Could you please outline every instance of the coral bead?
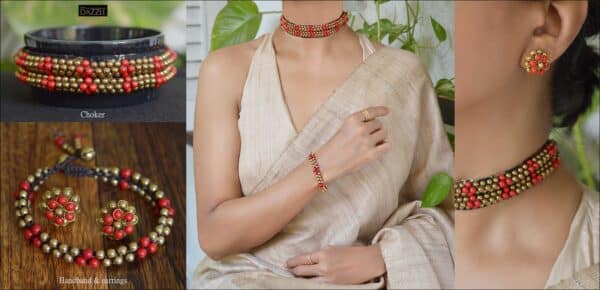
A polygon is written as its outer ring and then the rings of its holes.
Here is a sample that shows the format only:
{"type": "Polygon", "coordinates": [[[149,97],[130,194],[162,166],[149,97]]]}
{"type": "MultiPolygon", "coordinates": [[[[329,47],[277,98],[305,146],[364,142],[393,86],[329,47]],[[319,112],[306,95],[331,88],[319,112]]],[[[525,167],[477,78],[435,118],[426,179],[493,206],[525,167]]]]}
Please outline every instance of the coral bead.
{"type": "Polygon", "coordinates": [[[105,215],[103,219],[104,225],[111,225],[113,222],[113,217],[109,214],[105,214],[105,215]]]}
{"type": "Polygon", "coordinates": [[[30,186],[29,182],[25,181],[24,181],[19,184],[19,188],[26,191],[29,191],[31,187],[30,186]]]}
{"type": "Polygon", "coordinates": [[[40,248],[42,244],[41,240],[37,236],[32,239],[32,243],[36,248],[40,248]]]}
{"type": "Polygon", "coordinates": [[[139,246],[143,248],[149,247],[147,246],[150,244],[150,240],[149,237],[143,236],[145,237],[140,238],[139,242],[139,246]]]}
{"type": "Polygon", "coordinates": [[[75,263],[80,266],[85,266],[86,264],[86,259],[83,257],[81,256],[79,256],[75,259],[75,263]]]}
{"type": "Polygon", "coordinates": [[[123,230],[119,230],[114,233],[114,237],[116,240],[120,240],[124,238],[126,235],[125,231],[123,230]]]}
{"type": "Polygon", "coordinates": [[[31,230],[29,229],[25,229],[24,232],[24,237],[26,240],[30,240],[33,236],[33,234],[31,230]]]}
{"type": "Polygon", "coordinates": [[[148,252],[148,253],[153,254],[157,251],[157,245],[156,243],[152,243],[150,244],[149,244],[147,248],[148,252]]]}
{"type": "Polygon", "coordinates": [[[42,231],[42,227],[38,224],[33,224],[30,229],[33,235],[37,235],[42,231]]]}
{"type": "Polygon", "coordinates": [[[127,180],[130,179],[130,178],[132,174],[132,170],[128,168],[122,168],[121,170],[120,168],[119,176],[122,178],[127,180]]]}
{"type": "Polygon", "coordinates": [[[92,250],[90,249],[84,249],[82,252],[81,256],[86,260],[88,260],[92,258],[93,258],[94,255],[92,250]]]}
{"type": "Polygon", "coordinates": [[[45,217],[50,220],[54,219],[54,215],[53,211],[49,210],[45,212],[45,217]]]}
{"type": "Polygon", "coordinates": [[[62,148],[62,147],[64,144],[65,140],[64,136],[57,136],[54,141],[54,143],[58,148],[62,148]]]}
{"type": "Polygon", "coordinates": [[[123,211],[120,209],[114,209],[112,213],[112,217],[116,220],[120,220],[123,216],[123,211]]]}
{"type": "Polygon", "coordinates": [[[69,212],[65,214],[65,219],[68,221],[73,221],[75,218],[75,214],[73,212],[69,212]]]}
{"type": "Polygon", "coordinates": [[[166,207],[170,207],[171,204],[169,199],[165,198],[162,198],[158,200],[158,206],[162,208],[166,207]]]}
{"type": "Polygon", "coordinates": [[[127,235],[129,235],[133,233],[134,231],[134,229],[133,225],[127,225],[124,230],[127,235]]]}
{"type": "Polygon", "coordinates": [[[56,209],[58,206],[58,202],[54,199],[50,199],[47,203],[48,208],[52,209],[56,209]]]}
{"type": "Polygon", "coordinates": [[[66,196],[62,195],[60,196],[59,196],[57,200],[59,204],[63,205],[67,204],[68,200],[66,196]]]}
{"type": "Polygon", "coordinates": [[[122,190],[126,190],[130,187],[129,186],[128,182],[127,182],[123,180],[122,179],[119,183],[119,188],[122,190]]]}
{"type": "Polygon", "coordinates": [[[144,248],[139,248],[136,253],[138,258],[140,259],[144,259],[147,255],[147,250],[144,248]]]}
{"type": "Polygon", "coordinates": [[[124,216],[124,220],[127,222],[131,222],[134,218],[134,214],[130,212],[126,213],[124,216]]]}
{"type": "Polygon", "coordinates": [[[104,226],[102,231],[104,231],[102,232],[108,235],[112,235],[114,231],[114,228],[111,226],[104,226]]]}
{"type": "Polygon", "coordinates": [[[64,225],[64,219],[59,217],[57,217],[54,219],[54,223],[57,225],[64,225]]]}
{"type": "Polygon", "coordinates": [[[72,202],[70,202],[66,204],[65,207],[68,211],[74,211],[76,208],[76,204],[72,202]]]}
{"type": "Polygon", "coordinates": [[[91,258],[88,263],[91,268],[98,268],[100,264],[99,260],[95,258],[91,258]]]}

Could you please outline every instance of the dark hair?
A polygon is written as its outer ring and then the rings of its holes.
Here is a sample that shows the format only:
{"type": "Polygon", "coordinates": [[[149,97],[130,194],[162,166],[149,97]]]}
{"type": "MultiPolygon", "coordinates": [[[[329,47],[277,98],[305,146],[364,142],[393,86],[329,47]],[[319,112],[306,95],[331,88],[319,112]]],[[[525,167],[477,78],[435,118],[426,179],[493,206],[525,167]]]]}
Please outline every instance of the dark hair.
{"type": "Polygon", "coordinates": [[[558,59],[554,65],[554,72],[552,84],[552,101],[553,113],[555,117],[555,126],[562,127],[571,127],[577,120],[578,116],[586,110],[590,104],[594,89],[599,86],[599,74],[600,57],[594,49],[598,49],[598,43],[594,44],[595,48],[587,45],[586,38],[596,35],[600,32],[600,1],[596,1],[588,0],[588,12],[585,23],[573,42],[563,55],[558,59]]]}

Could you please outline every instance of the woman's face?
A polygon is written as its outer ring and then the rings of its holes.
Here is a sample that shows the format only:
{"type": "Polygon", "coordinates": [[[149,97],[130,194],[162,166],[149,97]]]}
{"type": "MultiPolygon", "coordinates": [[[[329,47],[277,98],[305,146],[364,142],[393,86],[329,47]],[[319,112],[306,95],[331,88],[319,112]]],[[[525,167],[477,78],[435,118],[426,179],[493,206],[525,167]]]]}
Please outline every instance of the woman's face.
{"type": "Polygon", "coordinates": [[[456,106],[458,110],[465,108],[489,98],[500,96],[519,86],[529,77],[520,66],[521,59],[534,32],[537,23],[544,23],[540,16],[530,10],[536,5],[543,5],[542,1],[456,1],[455,6],[455,35],[456,83],[460,84],[457,88],[456,106]]]}

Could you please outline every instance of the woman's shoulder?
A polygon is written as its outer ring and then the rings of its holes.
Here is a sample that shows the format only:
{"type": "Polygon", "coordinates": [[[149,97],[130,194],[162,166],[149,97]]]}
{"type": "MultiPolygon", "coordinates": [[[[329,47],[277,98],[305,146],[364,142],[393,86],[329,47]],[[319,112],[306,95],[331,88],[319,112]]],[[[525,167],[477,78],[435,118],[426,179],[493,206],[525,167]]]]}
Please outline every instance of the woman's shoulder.
{"type": "Polygon", "coordinates": [[[263,40],[264,36],[247,42],[226,47],[210,52],[203,61],[201,69],[203,71],[207,71],[211,74],[215,74],[217,75],[243,73],[247,72],[255,52],[263,40]]]}

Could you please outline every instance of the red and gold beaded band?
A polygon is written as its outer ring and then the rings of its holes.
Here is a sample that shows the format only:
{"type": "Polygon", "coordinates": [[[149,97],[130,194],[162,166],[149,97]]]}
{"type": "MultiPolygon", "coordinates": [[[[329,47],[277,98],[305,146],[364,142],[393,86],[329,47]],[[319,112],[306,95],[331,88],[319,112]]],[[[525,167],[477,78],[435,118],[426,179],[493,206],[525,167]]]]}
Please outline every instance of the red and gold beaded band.
{"type": "Polygon", "coordinates": [[[158,55],[132,58],[117,57],[99,61],[78,57],[63,57],[37,54],[21,49],[15,56],[14,60],[18,68],[16,75],[18,79],[30,85],[52,91],[58,90],[86,94],[109,93],[127,93],[146,88],[158,88],[172,78],[176,73],[175,62],[178,56],[173,50],[167,49],[158,55]]]}
{"type": "Polygon", "coordinates": [[[474,180],[472,179],[463,179],[456,181],[453,187],[455,207],[456,210],[469,210],[481,208],[493,205],[501,201],[510,199],[520,194],[541,182],[557,168],[560,166],[560,156],[556,142],[552,140],[548,140],[539,150],[520,164],[499,174],[474,180]]]}
{"type": "MultiPolygon", "coordinates": [[[[74,137],[74,145],[66,144],[64,136],[58,135],[55,140],[55,145],[63,150],[66,154],[61,156],[57,164],[51,167],[40,168],[19,184],[19,189],[13,193],[15,200],[15,208],[19,227],[23,229],[24,238],[30,244],[46,253],[70,263],[75,263],[80,266],[96,268],[102,265],[106,267],[144,259],[150,255],[156,253],[159,247],[165,243],[165,238],[170,235],[174,221],[175,211],[171,206],[170,201],[162,190],[148,178],[128,168],[116,168],[100,167],[92,168],[79,166],[73,163],[76,159],[91,160],[96,155],[91,147],[82,148],[79,135],[74,137]],[[113,248],[94,250],[90,248],[79,248],[60,242],[33,220],[32,205],[35,201],[36,192],[48,177],[60,172],[68,176],[91,177],[119,188],[133,192],[144,198],[152,205],[157,216],[157,223],[152,232],[136,241],[132,241],[113,248]]],[[[130,205],[120,201],[109,203],[102,213],[106,214],[110,210],[119,209],[125,212],[131,212],[130,205]]],[[[51,189],[43,195],[49,198],[58,195],[66,194],[64,190],[51,189]]]]}
{"type": "Polygon", "coordinates": [[[349,19],[348,14],[345,10],[338,18],[330,22],[323,24],[316,25],[306,24],[296,24],[288,20],[282,15],[280,19],[280,27],[289,34],[297,37],[306,38],[318,38],[327,37],[332,35],[339,31],[342,27],[346,25],[349,19]]]}
{"type": "Polygon", "coordinates": [[[327,192],[327,185],[326,185],[321,171],[319,165],[316,155],[316,154],[311,152],[310,154],[309,152],[308,158],[309,162],[313,169],[313,174],[315,177],[317,181],[317,185],[319,189],[323,192],[327,192]]]}

